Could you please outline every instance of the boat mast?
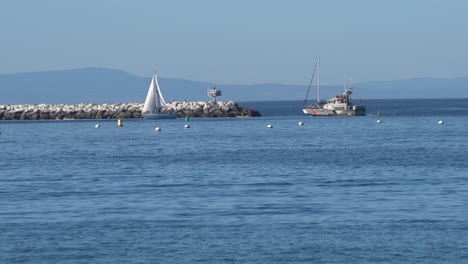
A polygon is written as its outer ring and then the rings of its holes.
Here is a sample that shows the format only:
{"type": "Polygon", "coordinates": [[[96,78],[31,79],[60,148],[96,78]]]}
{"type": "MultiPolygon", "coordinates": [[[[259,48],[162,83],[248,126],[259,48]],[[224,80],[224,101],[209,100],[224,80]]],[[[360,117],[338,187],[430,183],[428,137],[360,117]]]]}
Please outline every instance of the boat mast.
{"type": "Polygon", "coordinates": [[[312,72],[312,76],[310,80],[306,95],[304,100],[303,107],[306,107],[307,101],[311,86],[312,86],[313,81],[315,74],[317,70],[317,62],[316,62],[313,73],[312,72]]]}
{"type": "Polygon", "coordinates": [[[318,70],[317,74],[318,72],[317,85],[317,105],[318,103],[317,108],[319,104],[320,106],[320,57],[318,57],[317,62],[318,70]]]}

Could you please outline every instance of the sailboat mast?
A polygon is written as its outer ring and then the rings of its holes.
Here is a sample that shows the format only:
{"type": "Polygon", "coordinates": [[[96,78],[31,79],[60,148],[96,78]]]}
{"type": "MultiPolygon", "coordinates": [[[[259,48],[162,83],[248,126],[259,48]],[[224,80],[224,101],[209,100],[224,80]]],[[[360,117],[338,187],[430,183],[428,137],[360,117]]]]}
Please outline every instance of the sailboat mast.
{"type": "Polygon", "coordinates": [[[318,70],[317,87],[317,103],[320,104],[320,58],[319,56],[317,62],[318,70]]]}

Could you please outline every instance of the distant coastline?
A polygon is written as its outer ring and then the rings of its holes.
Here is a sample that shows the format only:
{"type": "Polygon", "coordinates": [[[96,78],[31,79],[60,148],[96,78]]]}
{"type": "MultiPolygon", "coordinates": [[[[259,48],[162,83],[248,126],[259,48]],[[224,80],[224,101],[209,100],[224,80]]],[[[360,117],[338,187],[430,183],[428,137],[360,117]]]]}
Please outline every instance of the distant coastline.
{"type": "MultiPolygon", "coordinates": [[[[77,104],[81,102],[108,103],[131,102],[139,102],[145,99],[150,81],[150,77],[140,77],[123,71],[103,68],[84,68],[70,70],[9,74],[0,74],[0,104],[27,104],[56,103],[77,104]]],[[[372,81],[353,80],[353,99],[400,99],[407,98],[411,99],[422,98],[434,99],[439,98],[468,98],[468,76],[463,77],[445,78],[417,78],[404,80],[372,81]]],[[[216,83],[216,87],[224,91],[221,100],[241,102],[248,101],[299,100],[303,99],[308,86],[307,79],[304,84],[280,84],[270,83],[248,84],[228,84],[216,83]]],[[[209,99],[206,95],[206,89],[213,86],[211,82],[192,81],[179,78],[166,78],[160,75],[159,82],[166,101],[196,101],[209,99]]],[[[331,98],[343,90],[343,85],[321,85],[321,98],[331,98]]]]}

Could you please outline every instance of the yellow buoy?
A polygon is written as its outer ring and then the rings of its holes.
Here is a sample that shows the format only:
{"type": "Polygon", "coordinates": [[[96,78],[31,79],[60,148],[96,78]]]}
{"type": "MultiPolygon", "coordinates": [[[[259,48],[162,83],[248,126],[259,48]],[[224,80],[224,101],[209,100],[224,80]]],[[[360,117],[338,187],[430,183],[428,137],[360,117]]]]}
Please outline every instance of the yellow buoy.
{"type": "Polygon", "coordinates": [[[118,119],[118,124],[117,122],[118,127],[124,126],[123,125],[122,120],[120,119],[118,119]]]}

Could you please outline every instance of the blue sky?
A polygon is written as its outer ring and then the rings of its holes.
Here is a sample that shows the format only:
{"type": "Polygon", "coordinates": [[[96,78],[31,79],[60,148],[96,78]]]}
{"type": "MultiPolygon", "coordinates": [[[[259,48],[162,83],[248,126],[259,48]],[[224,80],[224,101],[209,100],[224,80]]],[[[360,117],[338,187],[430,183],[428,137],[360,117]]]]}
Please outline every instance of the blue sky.
{"type": "Polygon", "coordinates": [[[321,81],[325,84],[340,84],[351,78],[356,82],[375,80],[392,80],[419,77],[455,77],[468,75],[468,1],[403,0],[303,1],[248,0],[225,1],[206,0],[188,1],[177,0],[167,1],[136,0],[132,1],[88,0],[73,1],[51,0],[32,1],[20,0],[2,0],[0,4],[0,74],[67,69],[87,67],[101,67],[124,70],[139,76],[150,76],[155,68],[160,76],[218,83],[243,84],[265,83],[308,84],[317,55],[321,57],[321,81]]]}

